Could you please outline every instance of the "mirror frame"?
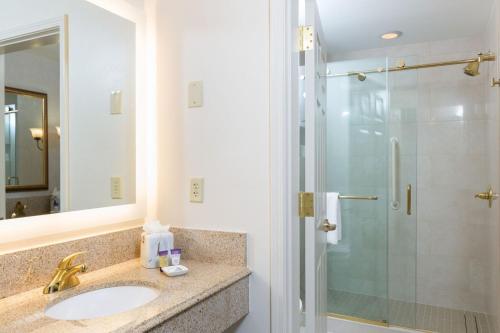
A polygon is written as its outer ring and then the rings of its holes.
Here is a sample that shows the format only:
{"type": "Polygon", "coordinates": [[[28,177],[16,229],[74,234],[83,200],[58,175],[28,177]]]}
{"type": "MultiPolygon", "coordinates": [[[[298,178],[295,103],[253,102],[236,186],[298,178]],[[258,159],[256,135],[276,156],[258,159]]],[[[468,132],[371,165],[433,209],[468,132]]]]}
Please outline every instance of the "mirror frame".
{"type": "Polygon", "coordinates": [[[10,93],[38,98],[43,100],[42,124],[43,128],[43,173],[43,179],[41,184],[25,185],[6,185],[6,192],[34,191],[43,190],[48,190],[48,97],[46,93],[37,92],[16,88],[5,86],[5,94],[10,93]]]}

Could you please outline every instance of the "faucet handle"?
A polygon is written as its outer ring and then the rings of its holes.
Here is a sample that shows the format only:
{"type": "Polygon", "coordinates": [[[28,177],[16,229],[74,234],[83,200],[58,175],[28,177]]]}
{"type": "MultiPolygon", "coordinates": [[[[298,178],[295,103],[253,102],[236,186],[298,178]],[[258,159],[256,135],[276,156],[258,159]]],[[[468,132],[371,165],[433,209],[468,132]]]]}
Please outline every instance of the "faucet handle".
{"type": "Polygon", "coordinates": [[[493,208],[492,207],[493,200],[495,200],[499,198],[499,194],[493,192],[493,190],[491,186],[490,185],[487,192],[484,192],[476,193],[474,197],[477,198],[485,200],[488,200],[489,204],[489,208],[493,208]]]}
{"type": "Polygon", "coordinates": [[[70,255],[61,260],[58,265],[58,269],[65,270],[69,269],[72,267],[72,263],[75,258],[86,253],[88,251],[80,251],[82,252],[77,252],[70,255]]]}

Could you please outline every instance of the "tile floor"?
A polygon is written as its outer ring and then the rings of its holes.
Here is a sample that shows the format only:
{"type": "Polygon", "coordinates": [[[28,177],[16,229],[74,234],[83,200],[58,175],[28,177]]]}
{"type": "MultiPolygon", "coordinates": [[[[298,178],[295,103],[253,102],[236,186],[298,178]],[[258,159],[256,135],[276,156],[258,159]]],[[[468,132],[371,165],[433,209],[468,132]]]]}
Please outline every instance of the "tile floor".
{"type": "Polygon", "coordinates": [[[390,300],[378,297],[357,294],[346,292],[330,290],[328,296],[329,313],[337,314],[375,321],[383,322],[387,322],[392,326],[398,326],[433,332],[444,333],[498,333],[494,326],[493,321],[487,314],[445,308],[422,304],[414,304],[400,301],[390,300]]]}

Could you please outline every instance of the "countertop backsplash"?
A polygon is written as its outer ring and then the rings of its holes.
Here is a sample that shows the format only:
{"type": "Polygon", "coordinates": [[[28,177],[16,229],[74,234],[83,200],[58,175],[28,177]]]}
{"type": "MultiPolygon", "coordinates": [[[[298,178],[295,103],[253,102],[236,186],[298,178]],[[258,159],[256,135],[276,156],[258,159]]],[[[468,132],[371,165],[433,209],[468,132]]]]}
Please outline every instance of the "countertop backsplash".
{"type": "MultiPolygon", "coordinates": [[[[140,236],[142,232],[142,227],[135,227],[129,229],[58,243],[0,255],[0,271],[4,273],[0,275],[0,299],[22,292],[43,286],[49,281],[60,260],[70,254],[80,251],[88,252],[74,263],[78,263],[80,259],[87,264],[90,272],[140,257],[140,236]]],[[[184,250],[180,259],[194,259],[202,262],[213,263],[221,263],[237,266],[246,266],[247,244],[246,234],[238,233],[198,230],[179,228],[172,228],[175,246],[184,250]]]]}

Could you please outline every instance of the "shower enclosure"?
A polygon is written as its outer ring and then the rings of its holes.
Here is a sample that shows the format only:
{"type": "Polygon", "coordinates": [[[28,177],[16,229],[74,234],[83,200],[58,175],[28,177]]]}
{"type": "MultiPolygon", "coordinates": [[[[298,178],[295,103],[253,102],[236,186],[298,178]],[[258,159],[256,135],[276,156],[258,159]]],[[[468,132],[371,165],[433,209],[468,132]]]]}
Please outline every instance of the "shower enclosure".
{"type": "Polygon", "coordinates": [[[481,63],[494,60],[494,56],[486,54],[466,60],[434,62],[431,69],[419,69],[426,58],[419,56],[338,61],[329,63],[327,131],[327,191],[340,194],[341,201],[341,231],[339,240],[328,248],[328,309],[331,316],[385,326],[391,325],[447,333],[495,332],[494,321],[488,314],[492,306],[488,291],[495,282],[491,281],[492,227],[489,223],[496,211],[488,208],[488,203],[473,196],[491,187],[498,191],[498,177],[493,175],[498,166],[498,125],[491,121],[493,103],[488,73],[489,65],[481,63]]]}

